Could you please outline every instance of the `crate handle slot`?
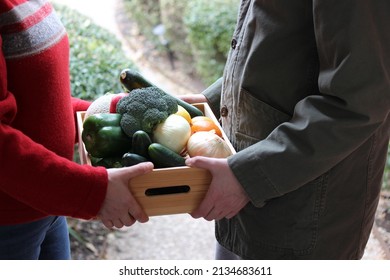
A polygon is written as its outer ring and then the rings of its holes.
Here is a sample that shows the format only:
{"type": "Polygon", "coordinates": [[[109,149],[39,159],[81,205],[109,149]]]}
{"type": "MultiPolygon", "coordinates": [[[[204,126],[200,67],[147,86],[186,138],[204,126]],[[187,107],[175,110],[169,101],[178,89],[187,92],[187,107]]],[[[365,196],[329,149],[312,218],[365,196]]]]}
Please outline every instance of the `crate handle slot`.
{"type": "Polygon", "coordinates": [[[148,196],[152,196],[165,195],[172,194],[187,193],[190,191],[190,187],[187,185],[181,185],[177,186],[169,186],[165,187],[149,188],[145,190],[145,195],[148,196]]]}

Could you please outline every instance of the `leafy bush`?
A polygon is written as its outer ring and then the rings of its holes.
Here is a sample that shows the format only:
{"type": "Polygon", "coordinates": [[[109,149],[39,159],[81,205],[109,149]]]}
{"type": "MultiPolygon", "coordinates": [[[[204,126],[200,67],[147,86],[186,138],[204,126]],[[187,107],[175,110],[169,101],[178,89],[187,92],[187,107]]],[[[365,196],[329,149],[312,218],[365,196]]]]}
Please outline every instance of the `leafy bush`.
{"type": "Polygon", "coordinates": [[[134,20],[137,24],[139,31],[149,40],[156,45],[158,45],[158,39],[153,33],[153,28],[161,23],[160,12],[160,7],[159,0],[124,0],[125,8],[128,15],[130,19],[134,20]]]}
{"type": "Polygon", "coordinates": [[[239,4],[239,0],[190,0],[186,1],[174,0],[124,0],[126,4],[128,16],[136,22],[139,29],[142,34],[159,49],[159,42],[157,37],[153,33],[153,28],[162,22],[166,30],[166,38],[169,40],[171,49],[175,52],[176,56],[193,69],[184,69],[188,73],[196,73],[206,85],[213,82],[222,75],[228,52],[230,45],[231,38],[236,22],[239,4]]]}
{"type": "Polygon", "coordinates": [[[110,32],[93,23],[92,20],[76,11],[64,6],[56,4],[55,8],[67,30],[70,44],[70,67],[72,95],[79,98],[87,100],[93,100],[107,92],[118,92],[123,91],[119,81],[119,74],[122,69],[129,67],[134,68],[134,64],[126,56],[122,49],[121,42],[110,32]]]}
{"type": "Polygon", "coordinates": [[[188,3],[187,1],[177,0],[160,0],[161,17],[161,21],[164,26],[166,31],[165,36],[169,43],[170,48],[174,52],[175,56],[178,60],[182,61],[184,66],[187,66],[187,68],[183,69],[187,74],[195,74],[195,70],[193,66],[194,61],[193,58],[191,45],[188,39],[188,32],[183,22],[183,15],[185,10],[188,3]]]}
{"type": "Polygon", "coordinates": [[[188,3],[184,17],[184,23],[188,31],[188,38],[191,44],[194,57],[197,62],[196,67],[198,73],[207,85],[213,82],[222,75],[228,52],[230,47],[230,43],[237,17],[238,6],[239,0],[216,0],[212,1],[206,0],[191,0],[188,3]]]}

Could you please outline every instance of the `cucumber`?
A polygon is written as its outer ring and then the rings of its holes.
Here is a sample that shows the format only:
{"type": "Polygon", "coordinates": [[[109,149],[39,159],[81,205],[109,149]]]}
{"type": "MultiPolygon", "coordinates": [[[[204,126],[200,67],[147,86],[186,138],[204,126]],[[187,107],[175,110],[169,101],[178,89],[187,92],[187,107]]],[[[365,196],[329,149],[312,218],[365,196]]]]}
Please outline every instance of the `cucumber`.
{"type": "Polygon", "coordinates": [[[174,96],[176,98],[178,105],[182,106],[186,111],[190,114],[191,118],[198,116],[204,116],[203,112],[194,106],[182,100],[181,99],[174,96]]]}
{"type": "Polygon", "coordinates": [[[148,150],[149,156],[151,160],[157,168],[186,166],[185,165],[185,159],[181,156],[175,152],[166,147],[165,146],[158,143],[152,143],[148,148],[148,150]]]}
{"type": "MultiPolygon", "coordinates": [[[[140,88],[151,87],[151,86],[158,87],[147,80],[138,72],[132,69],[125,69],[121,71],[120,77],[120,81],[123,86],[129,91],[140,88]]],[[[203,112],[194,106],[190,104],[171,94],[164,92],[174,97],[179,105],[183,107],[190,114],[191,118],[197,116],[204,116],[203,112]]]]}
{"type": "Polygon", "coordinates": [[[136,154],[140,155],[146,158],[148,158],[148,148],[150,144],[152,144],[151,138],[150,138],[149,134],[144,131],[140,130],[134,133],[132,137],[132,152],[136,154]]]}
{"type": "Polygon", "coordinates": [[[135,89],[149,87],[154,85],[145,79],[140,73],[132,69],[125,69],[121,71],[120,76],[120,81],[123,86],[129,91],[131,91],[135,89]]]}
{"type": "Polygon", "coordinates": [[[121,163],[122,165],[126,167],[128,166],[132,166],[140,163],[149,161],[148,159],[140,155],[133,153],[126,153],[122,156],[121,163]]]}

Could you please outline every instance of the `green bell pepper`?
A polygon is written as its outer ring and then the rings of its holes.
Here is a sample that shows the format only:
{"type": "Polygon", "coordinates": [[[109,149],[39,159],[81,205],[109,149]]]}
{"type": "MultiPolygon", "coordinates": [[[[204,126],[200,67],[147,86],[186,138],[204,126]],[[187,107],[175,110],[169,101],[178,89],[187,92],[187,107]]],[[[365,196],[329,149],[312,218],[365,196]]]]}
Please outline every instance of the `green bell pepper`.
{"type": "Polygon", "coordinates": [[[94,157],[99,158],[111,157],[116,156],[120,156],[127,152],[131,149],[132,139],[125,134],[120,126],[121,115],[112,113],[101,113],[88,116],[85,120],[83,124],[82,139],[86,149],[89,154],[94,157]]]}
{"type": "MultiPolygon", "coordinates": [[[[119,168],[123,167],[122,162],[122,156],[118,156],[101,158],[97,158],[90,156],[92,166],[102,166],[106,168],[119,168]]],[[[125,154],[127,154],[126,152],[125,154]]]]}

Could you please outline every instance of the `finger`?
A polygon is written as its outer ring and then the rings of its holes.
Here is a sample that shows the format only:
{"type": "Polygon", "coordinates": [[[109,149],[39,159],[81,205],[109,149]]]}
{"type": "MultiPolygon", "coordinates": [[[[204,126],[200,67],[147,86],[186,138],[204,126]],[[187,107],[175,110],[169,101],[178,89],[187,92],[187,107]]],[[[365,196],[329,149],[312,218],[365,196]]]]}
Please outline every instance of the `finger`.
{"type": "Polygon", "coordinates": [[[102,220],[104,219],[101,220],[105,227],[109,229],[112,229],[113,225],[114,226],[112,222],[109,220],[102,220]]]}
{"type": "Polygon", "coordinates": [[[144,223],[148,221],[149,219],[149,218],[143,209],[137,205],[134,206],[136,207],[133,207],[131,214],[137,222],[144,223]]]}
{"type": "Polygon", "coordinates": [[[120,227],[121,229],[124,225],[120,219],[117,219],[113,221],[114,226],[119,229],[120,227]]]}
{"type": "Polygon", "coordinates": [[[130,179],[134,177],[148,173],[152,171],[154,167],[153,163],[149,162],[146,162],[142,163],[128,167],[125,167],[121,168],[121,172],[126,173],[129,180],[130,179]]]}
{"type": "Polygon", "coordinates": [[[129,205],[131,205],[131,209],[129,209],[128,213],[137,221],[141,223],[144,223],[148,221],[149,219],[148,215],[146,213],[143,208],[139,205],[135,198],[133,196],[129,199],[131,200],[129,205]]]}
{"type": "Polygon", "coordinates": [[[197,209],[194,210],[191,214],[192,217],[196,219],[199,218],[207,216],[213,208],[213,202],[210,198],[210,196],[206,194],[206,196],[200,204],[197,209]]]}
{"type": "Polygon", "coordinates": [[[225,217],[225,215],[224,211],[219,210],[218,208],[214,207],[210,212],[209,214],[204,217],[206,220],[210,221],[215,220],[219,220],[225,217]]]}
{"type": "Polygon", "coordinates": [[[127,215],[125,215],[120,219],[124,226],[128,226],[128,227],[134,224],[136,220],[134,218],[129,212],[127,215]]]}
{"type": "Polygon", "coordinates": [[[213,158],[199,156],[195,156],[195,157],[188,158],[185,162],[187,166],[192,167],[196,167],[200,168],[209,169],[211,164],[212,164],[215,159],[213,158]]]}
{"type": "Polygon", "coordinates": [[[236,211],[232,211],[228,213],[225,217],[226,219],[230,219],[237,215],[239,213],[236,211]]]}
{"type": "Polygon", "coordinates": [[[205,96],[202,94],[189,94],[187,95],[181,95],[180,98],[181,99],[191,104],[194,103],[200,103],[205,102],[207,101],[205,96]]]}

